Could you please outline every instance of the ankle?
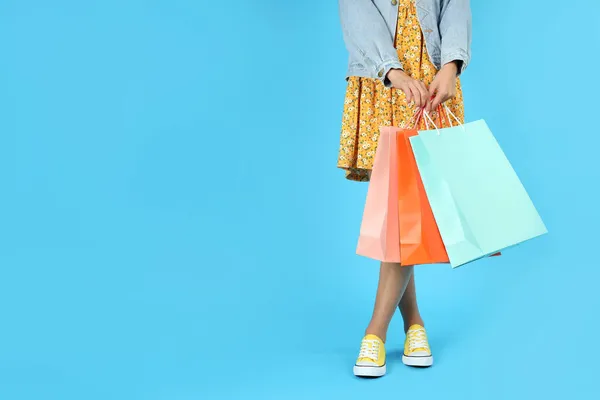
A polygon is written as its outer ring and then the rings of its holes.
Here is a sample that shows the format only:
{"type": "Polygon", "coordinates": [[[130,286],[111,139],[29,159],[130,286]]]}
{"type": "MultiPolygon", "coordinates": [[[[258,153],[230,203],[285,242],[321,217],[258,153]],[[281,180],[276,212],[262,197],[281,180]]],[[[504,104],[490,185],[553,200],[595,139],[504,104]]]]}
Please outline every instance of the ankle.
{"type": "Polygon", "coordinates": [[[387,330],[379,327],[370,326],[365,330],[365,335],[370,335],[368,334],[374,335],[380,338],[384,343],[386,342],[387,330]]]}
{"type": "Polygon", "coordinates": [[[416,324],[416,325],[425,326],[423,319],[420,317],[415,317],[417,318],[406,319],[404,322],[404,329],[405,333],[407,332],[410,327],[416,324]]]}

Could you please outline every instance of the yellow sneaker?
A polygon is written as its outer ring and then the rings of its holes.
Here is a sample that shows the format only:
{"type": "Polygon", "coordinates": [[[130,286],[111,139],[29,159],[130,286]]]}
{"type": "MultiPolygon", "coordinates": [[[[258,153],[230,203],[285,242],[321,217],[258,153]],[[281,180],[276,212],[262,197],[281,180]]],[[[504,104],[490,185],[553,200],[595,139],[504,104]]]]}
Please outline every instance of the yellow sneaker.
{"type": "Polygon", "coordinates": [[[383,342],[377,335],[368,334],[362,339],[360,353],[353,369],[355,376],[364,377],[380,377],[386,374],[386,360],[385,347],[383,342]]]}
{"type": "Polygon", "coordinates": [[[415,324],[410,327],[407,332],[406,337],[403,357],[402,358],[403,363],[408,366],[427,367],[431,366],[433,363],[433,357],[429,345],[425,329],[422,325],[415,324]]]}

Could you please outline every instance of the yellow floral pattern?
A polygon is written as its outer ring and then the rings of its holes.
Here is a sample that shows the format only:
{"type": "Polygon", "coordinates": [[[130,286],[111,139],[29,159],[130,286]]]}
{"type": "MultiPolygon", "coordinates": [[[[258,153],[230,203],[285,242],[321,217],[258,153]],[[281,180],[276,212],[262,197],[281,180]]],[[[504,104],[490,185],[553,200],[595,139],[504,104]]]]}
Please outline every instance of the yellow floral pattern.
{"type": "MultiPolygon", "coordinates": [[[[379,137],[379,126],[400,126],[409,122],[414,114],[414,107],[407,104],[405,96],[401,90],[386,88],[380,80],[352,76],[348,81],[345,99],[338,162],[338,167],[346,170],[346,179],[358,181],[368,181],[379,137]]],[[[401,63],[405,72],[411,77],[423,81],[428,87],[435,77],[437,70],[428,57],[422,32],[418,19],[414,0],[400,0],[398,21],[395,41],[401,63]]],[[[445,103],[455,116],[462,122],[464,118],[463,98],[459,80],[457,80],[457,95],[445,103]]],[[[447,122],[433,111],[432,117],[438,126],[447,126],[447,122]]],[[[425,121],[420,121],[418,129],[426,129],[425,121]]]]}

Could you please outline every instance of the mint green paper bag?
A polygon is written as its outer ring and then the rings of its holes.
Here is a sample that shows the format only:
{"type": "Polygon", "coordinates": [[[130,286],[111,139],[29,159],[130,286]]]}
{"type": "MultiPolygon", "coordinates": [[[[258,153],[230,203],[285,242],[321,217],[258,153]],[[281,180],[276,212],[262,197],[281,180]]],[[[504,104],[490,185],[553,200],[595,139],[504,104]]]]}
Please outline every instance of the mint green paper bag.
{"type": "Polygon", "coordinates": [[[412,148],[431,207],[452,266],[457,267],[486,256],[491,255],[546,233],[547,229],[517,175],[485,122],[482,120],[445,129],[422,131],[410,139],[412,148]]]}

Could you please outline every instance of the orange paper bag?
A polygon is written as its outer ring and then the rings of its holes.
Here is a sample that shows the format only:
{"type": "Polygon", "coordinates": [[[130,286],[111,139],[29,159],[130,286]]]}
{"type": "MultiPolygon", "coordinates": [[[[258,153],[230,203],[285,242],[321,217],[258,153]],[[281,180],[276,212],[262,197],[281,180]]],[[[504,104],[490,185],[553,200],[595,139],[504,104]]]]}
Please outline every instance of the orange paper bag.
{"type": "Polygon", "coordinates": [[[400,262],[400,249],[398,207],[398,190],[397,145],[396,134],[397,128],[381,127],[378,147],[376,152],[365,205],[357,249],[357,254],[385,262],[400,262]]]}
{"type": "Polygon", "coordinates": [[[410,144],[409,138],[418,135],[418,130],[396,128],[397,138],[396,148],[397,150],[398,206],[401,265],[433,264],[438,263],[448,263],[449,259],[430,206],[410,144]]]}

